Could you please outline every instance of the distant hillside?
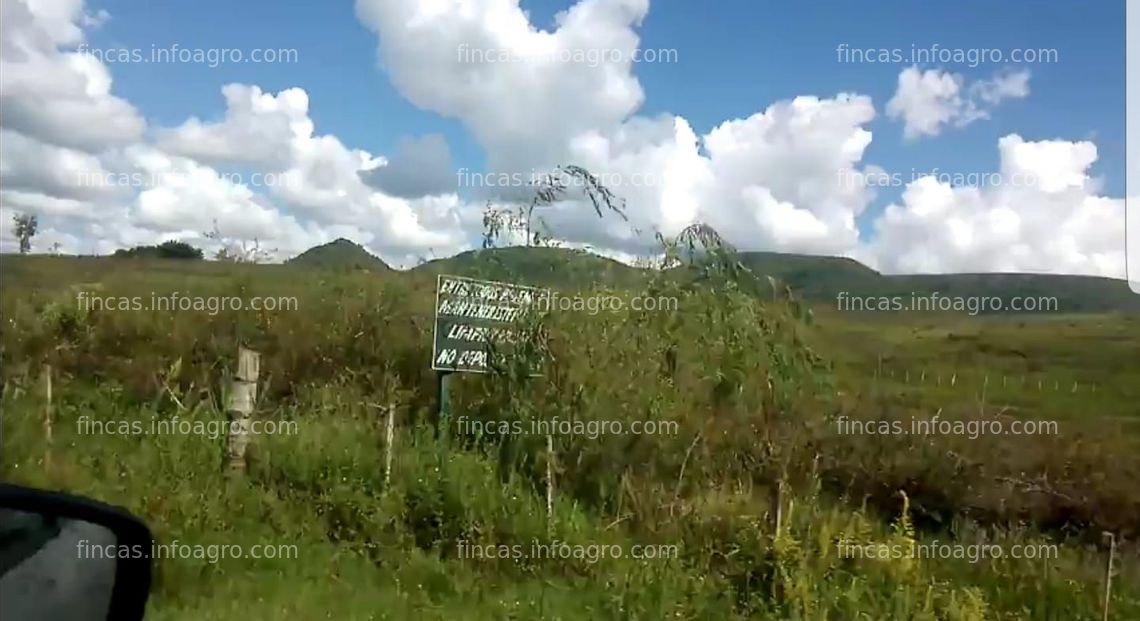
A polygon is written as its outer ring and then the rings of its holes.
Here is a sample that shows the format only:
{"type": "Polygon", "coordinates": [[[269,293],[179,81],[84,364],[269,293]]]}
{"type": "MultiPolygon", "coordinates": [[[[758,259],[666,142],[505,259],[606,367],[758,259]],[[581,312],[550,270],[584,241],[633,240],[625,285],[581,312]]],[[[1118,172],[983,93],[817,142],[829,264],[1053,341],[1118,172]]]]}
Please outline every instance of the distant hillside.
{"type": "Polygon", "coordinates": [[[838,291],[870,290],[880,285],[885,278],[876,271],[850,258],[765,252],[741,252],[740,261],[759,276],[771,276],[789,285],[806,299],[833,299],[838,291]]]}
{"type": "Polygon", "coordinates": [[[634,284],[644,277],[644,270],[582,250],[540,247],[510,247],[485,250],[476,250],[464,252],[452,257],[433,260],[415,267],[413,271],[434,274],[452,274],[479,278],[509,280],[543,286],[586,286],[595,285],[620,287],[634,284]]]}
{"type": "Polygon", "coordinates": [[[1092,312],[1115,311],[1140,312],[1140,296],[1130,290],[1127,281],[1093,276],[1011,273],[988,273],[984,274],[941,274],[884,276],[886,284],[894,295],[907,296],[913,291],[919,294],[937,292],[944,296],[976,296],[999,297],[1006,301],[1013,297],[1057,297],[1057,312],[1092,312]]]}
{"type": "MultiPolygon", "coordinates": [[[[533,247],[511,247],[465,252],[452,257],[430,261],[412,269],[432,273],[445,273],[493,279],[513,280],[543,285],[583,286],[596,284],[618,287],[635,284],[647,275],[646,269],[634,267],[582,250],[533,247]]],[[[807,298],[834,298],[834,293],[858,283],[866,286],[881,281],[883,277],[873,270],[851,259],[845,258],[762,252],[748,252],[740,254],[741,262],[761,276],[768,275],[787,283],[807,298]]]]}
{"type": "Polygon", "coordinates": [[[850,258],[758,252],[743,252],[740,257],[743,263],[758,274],[772,276],[788,284],[808,300],[835,303],[840,291],[855,296],[899,297],[906,301],[912,297],[928,296],[935,292],[944,297],[977,297],[998,298],[1007,301],[1014,297],[1055,297],[1057,312],[1090,312],[1121,311],[1140,312],[1140,296],[1131,291],[1126,281],[1092,276],[1012,273],[884,275],[850,258]]]}
{"type": "MultiPolygon", "coordinates": [[[[1140,295],[1131,292],[1126,281],[1089,276],[1034,274],[968,274],[884,275],[850,258],[763,252],[741,252],[740,261],[759,276],[771,276],[787,284],[807,300],[834,305],[841,292],[860,297],[899,297],[905,305],[912,297],[927,296],[935,292],[944,297],[996,297],[1008,302],[1013,297],[1057,297],[1057,313],[1115,311],[1140,312],[1140,295]]],[[[584,287],[595,286],[622,287],[635,286],[647,276],[647,271],[583,250],[537,247],[511,247],[468,251],[452,257],[433,260],[411,269],[413,273],[439,274],[443,273],[545,286],[584,287]]],[[[383,262],[349,240],[339,240],[313,248],[291,260],[288,264],[320,267],[344,267],[386,270],[391,269],[383,262]]]]}
{"type": "Polygon", "coordinates": [[[332,242],[314,247],[287,261],[286,264],[329,269],[361,269],[387,271],[391,269],[384,261],[368,252],[361,246],[347,239],[340,238],[332,242]]]}

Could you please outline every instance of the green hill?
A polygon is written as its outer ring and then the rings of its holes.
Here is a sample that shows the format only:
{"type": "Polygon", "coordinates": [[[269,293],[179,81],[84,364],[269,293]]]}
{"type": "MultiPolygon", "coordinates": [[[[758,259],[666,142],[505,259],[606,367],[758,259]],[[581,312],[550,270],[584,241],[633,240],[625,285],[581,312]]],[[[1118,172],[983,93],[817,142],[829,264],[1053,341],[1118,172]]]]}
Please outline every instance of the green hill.
{"type": "Polygon", "coordinates": [[[908,304],[911,297],[924,297],[936,293],[943,297],[970,298],[999,298],[1008,302],[1013,297],[1032,298],[1056,298],[1055,312],[1092,312],[1123,311],[1140,312],[1140,296],[1130,290],[1126,281],[1093,276],[1019,273],[884,275],[850,258],[759,252],[743,252],[740,261],[758,274],[772,276],[788,284],[806,299],[834,303],[841,292],[854,296],[898,297],[908,304]]]}
{"type": "Polygon", "coordinates": [[[883,276],[889,289],[894,295],[909,296],[912,291],[919,295],[937,292],[944,296],[960,296],[999,297],[1005,301],[1015,297],[1051,297],[1057,299],[1056,312],[1098,312],[1117,311],[1140,312],[1140,296],[1130,290],[1127,281],[1094,276],[1016,273],[989,273],[985,274],[934,274],[883,276]]]}
{"type": "Polygon", "coordinates": [[[373,255],[357,244],[344,238],[339,238],[332,242],[312,248],[285,262],[290,265],[331,269],[360,269],[384,271],[392,270],[384,261],[373,255]]]}
{"type": "Polygon", "coordinates": [[[834,299],[837,291],[868,291],[880,286],[885,278],[874,270],[853,259],[842,257],[821,256],[767,252],[741,252],[740,261],[758,275],[773,277],[789,285],[801,295],[808,299],[834,299]]]}
{"type": "MultiPolygon", "coordinates": [[[[1013,298],[1057,298],[1052,312],[1140,312],[1140,296],[1130,290],[1126,281],[1092,276],[1040,274],[947,274],[885,275],[851,258],[764,252],[741,252],[740,261],[759,276],[770,276],[787,284],[806,300],[835,305],[841,293],[854,297],[897,298],[903,304],[915,304],[914,299],[937,294],[943,298],[999,298],[1007,303],[1013,298]]],[[[546,286],[579,287],[602,286],[618,288],[637,285],[648,275],[648,269],[630,266],[585,250],[541,247],[510,247],[467,251],[451,257],[429,261],[409,270],[418,274],[452,274],[546,286]]],[[[388,271],[390,266],[351,241],[339,239],[334,242],[313,248],[290,260],[288,264],[328,268],[339,267],[388,271]]],[[[854,305],[840,310],[858,310],[854,305]]]]}
{"type": "Polygon", "coordinates": [[[585,286],[596,285],[618,287],[634,284],[645,276],[644,269],[629,266],[617,261],[584,250],[541,247],[509,247],[496,249],[467,251],[452,257],[429,261],[414,268],[412,271],[433,274],[452,274],[478,278],[510,280],[543,286],[585,286]]]}

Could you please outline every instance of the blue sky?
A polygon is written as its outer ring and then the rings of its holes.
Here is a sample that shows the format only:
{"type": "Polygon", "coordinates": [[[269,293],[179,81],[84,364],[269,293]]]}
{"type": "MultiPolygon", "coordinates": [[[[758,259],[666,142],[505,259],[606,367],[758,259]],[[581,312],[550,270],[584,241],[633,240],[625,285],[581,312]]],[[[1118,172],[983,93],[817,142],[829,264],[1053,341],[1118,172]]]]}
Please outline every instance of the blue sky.
{"type": "Polygon", "coordinates": [[[375,37],[357,21],[351,2],[290,2],[206,0],[202,2],[167,1],[142,3],[126,0],[93,5],[107,9],[114,17],[90,37],[93,48],[168,47],[176,43],[185,48],[297,49],[297,63],[219,63],[217,67],[188,63],[157,64],[131,63],[114,66],[117,91],[136,104],[157,124],[176,125],[188,117],[219,118],[226,112],[220,90],[223,85],[234,82],[257,84],[264,90],[275,92],[292,87],[303,87],[314,101],[312,116],[319,132],[340,136],[350,147],[364,148],[377,153],[391,152],[401,137],[443,132],[457,157],[468,166],[482,161],[479,145],[468,136],[458,121],[420,110],[397,93],[378,64],[375,37]]]}
{"type": "MultiPolygon", "coordinates": [[[[938,64],[966,76],[985,78],[1004,65],[1030,67],[1032,96],[998,108],[990,122],[978,123],[936,140],[904,144],[899,126],[880,115],[871,126],[877,137],[867,157],[891,171],[972,171],[997,166],[996,139],[1014,131],[1028,138],[1094,139],[1101,153],[1096,168],[1113,196],[1124,194],[1124,2],[1079,3],[1066,0],[965,1],[948,3],[888,2],[766,2],[726,0],[713,7],[702,3],[655,3],[640,29],[642,49],[677,49],[677,64],[641,64],[635,71],[648,96],[642,114],[668,112],[687,117],[701,133],[726,119],[747,116],[775,101],[805,94],[828,96],[844,91],[868,94],[878,103],[888,101],[895,90],[900,64],[837,63],[837,46],[843,42],[860,48],[909,48],[938,44],[944,48],[1057,49],[1059,62],[1050,64],[938,64]]],[[[350,145],[381,153],[392,150],[401,136],[441,133],[447,137],[457,164],[477,168],[483,163],[481,149],[457,121],[418,109],[394,90],[376,59],[376,40],[358,21],[347,3],[203,0],[191,3],[170,1],[143,3],[124,0],[94,4],[115,16],[91,37],[93,47],[146,47],[176,44],[190,48],[297,48],[296,64],[147,65],[125,64],[114,67],[115,88],[159,123],[176,124],[191,115],[209,119],[225,114],[220,86],[232,82],[253,82],[272,92],[299,85],[310,93],[317,130],[340,136],[350,145]]],[[[552,29],[555,14],[575,3],[568,1],[522,1],[537,27],[552,29]]]]}
{"type": "MultiPolygon", "coordinates": [[[[978,174],[1002,168],[999,140],[1014,133],[1029,145],[1010,148],[1010,157],[1038,172],[1083,178],[1081,193],[1048,193],[1059,214],[1094,197],[1116,200],[1124,195],[1124,2],[1020,1],[995,2],[762,2],[737,0],[709,3],[610,0],[521,0],[533,33],[504,34],[486,16],[514,15],[509,0],[475,0],[461,20],[461,0],[440,0],[454,9],[428,16],[425,29],[405,38],[415,12],[431,13],[406,0],[342,2],[197,1],[193,2],[75,1],[77,25],[104,10],[110,18],[87,20],[82,38],[89,49],[143,48],[290,48],[298,51],[295,63],[119,63],[103,57],[114,83],[109,95],[129,103],[146,125],[140,144],[160,146],[156,137],[195,118],[219,129],[229,114],[221,89],[228,84],[247,85],[271,96],[294,87],[304,90],[315,133],[380,158],[393,158],[402,140],[441,135],[450,153],[450,169],[482,170],[519,153],[574,153],[571,134],[545,144],[517,144],[487,125],[495,100],[519,106],[524,119],[542,112],[520,92],[551,87],[539,80],[528,86],[524,73],[480,73],[515,86],[496,92],[439,94],[428,85],[439,69],[441,82],[471,75],[424,59],[456,41],[454,31],[512,46],[534,37],[533,29],[557,32],[560,12],[573,9],[606,36],[633,32],[640,50],[676,50],[676,63],[635,63],[607,78],[582,77],[590,85],[640,84],[645,99],[631,106],[629,98],[607,107],[604,93],[574,92],[563,113],[599,114],[573,131],[596,130],[611,141],[635,119],[682,119],[701,140],[693,156],[709,167],[714,192],[693,190],[694,200],[741,199],[736,214],[711,217],[731,229],[740,217],[755,227],[755,248],[851,255],[888,270],[926,271],[1001,269],[1114,273],[1117,248],[1090,247],[1088,222],[1124,208],[1116,205],[1073,216],[1072,243],[1044,251],[1035,246],[1030,203],[1042,197],[1025,195],[1023,206],[995,193],[979,208],[962,194],[956,234],[926,247],[888,247],[876,239],[913,234],[925,208],[907,202],[908,219],[886,222],[884,207],[903,202],[903,187],[881,188],[855,209],[858,234],[843,233],[843,217],[817,189],[796,193],[771,175],[797,175],[814,153],[840,149],[845,139],[798,154],[794,168],[741,179],[746,162],[718,163],[702,138],[726,122],[751,120],[763,143],[795,130],[803,119],[761,130],[762,116],[803,95],[831,103],[841,92],[870,97],[874,119],[850,121],[852,136],[866,130],[874,137],[849,165],[856,171],[876,166],[910,180],[911,173],[978,174]],[[1001,49],[1056,49],[1056,63],[982,62],[976,66],[950,61],[918,65],[927,86],[957,81],[958,104],[984,112],[966,120],[960,107],[926,134],[908,138],[903,131],[926,99],[892,115],[889,102],[902,93],[900,77],[911,63],[841,63],[839,48],[1001,49]],[[996,218],[1008,221],[1007,207],[1021,218],[1016,233],[996,241],[978,239],[996,218]],[[1025,71],[1023,87],[987,103],[980,93],[996,92],[999,77],[1025,71]],[[772,222],[804,220],[797,230],[773,230],[772,222]],[[1082,140],[1095,144],[1095,157],[1080,156],[1082,140]],[[1013,249],[1005,257],[997,245],[1013,249]]],[[[423,202],[406,207],[421,223],[420,242],[384,247],[401,234],[357,228],[362,242],[379,253],[402,252],[430,239],[456,250],[476,237],[465,215],[423,214],[423,202]],[[462,233],[431,235],[432,217],[464,228],[462,233]]],[[[292,229],[281,241],[286,247],[332,235],[344,228],[327,215],[307,220],[317,207],[311,197],[288,197],[272,206],[292,229]]],[[[164,238],[187,232],[137,196],[121,210],[138,227],[164,238]]],[[[632,252],[613,231],[583,232],[578,240],[619,254],[632,252]]],[[[200,155],[167,149],[167,155],[189,158],[186,167],[220,166],[200,155]]],[[[62,240],[92,235],[61,219],[57,228],[62,240]]],[[[27,126],[6,129],[59,148],[27,126]]],[[[4,206],[24,210],[43,203],[22,197],[4,206]]],[[[468,188],[452,189],[460,202],[480,199],[468,188]]],[[[55,50],[67,54],[77,42],[61,36],[55,50]]],[[[646,218],[660,217],[675,206],[650,206],[646,218]]],[[[778,157],[753,144],[763,162],[778,157]]],[[[108,248],[126,241],[108,239],[97,244],[108,248]]],[[[109,150],[88,151],[107,162],[109,150]]],[[[580,41],[589,27],[563,40],[580,41]]],[[[368,195],[360,200],[373,206],[382,199],[368,195]]]]}

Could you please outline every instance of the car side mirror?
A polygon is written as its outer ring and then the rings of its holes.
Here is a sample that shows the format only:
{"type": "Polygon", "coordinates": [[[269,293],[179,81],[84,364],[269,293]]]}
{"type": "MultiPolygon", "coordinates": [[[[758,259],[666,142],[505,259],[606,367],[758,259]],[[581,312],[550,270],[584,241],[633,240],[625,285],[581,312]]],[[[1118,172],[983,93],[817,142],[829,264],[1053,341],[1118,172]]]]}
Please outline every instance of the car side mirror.
{"type": "Polygon", "coordinates": [[[143,619],[152,577],[152,534],[144,522],[122,509],[81,497],[0,483],[0,618],[27,621],[93,621],[116,620],[133,621],[143,619]]]}

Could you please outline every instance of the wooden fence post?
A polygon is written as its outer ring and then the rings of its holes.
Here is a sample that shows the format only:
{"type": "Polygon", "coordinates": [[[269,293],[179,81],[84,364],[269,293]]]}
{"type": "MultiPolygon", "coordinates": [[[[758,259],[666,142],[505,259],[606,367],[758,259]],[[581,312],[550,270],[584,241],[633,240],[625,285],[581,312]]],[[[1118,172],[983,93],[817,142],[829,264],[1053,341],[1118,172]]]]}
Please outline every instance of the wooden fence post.
{"type": "Polygon", "coordinates": [[[547,433],[547,452],[546,475],[546,500],[548,523],[548,536],[552,536],[554,520],[553,513],[554,484],[553,469],[554,456],[553,439],[553,434],[547,433]]]}
{"type": "Polygon", "coordinates": [[[393,446],[394,436],[394,419],[396,412],[396,406],[393,404],[388,407],[388,414],[386,424],[386,440],[385,447],[386,451],[385,460],[385,490],[389,489],[391,475],[393,454],[394,450],[393,446]]]}
{"type": "Polygon", "coordinates": [[[51,366],[48,364],[43,364],[43,372],[45,392],[45,405],[43,425],[44,426],[45,444],[44,460],[45,470],[51,468],[51,446],[53,441],[52,400],[52,377],[51,366]]]}
{"type": "Polygon", "coordinates": [[[239,346],[237,371],[232,379],[227,408],[227,414],[229,423],[226,447],[226,466],[229,472],[244,472],[246,467],[245,455],[249,440],[249,430],[257,394],[257,382],[259,374],[259,353],[239,346]]]}
{"type": "Polygon", "coordinates": [[[783,507],[783,498],[785,486],[782,476],[777,482],[775,493],[771,499],[770,517],[773,540],[778,539],[782,528],[783,517],[782,513],[783,507]]]}
{"type": "Polygon", "coordinates": [[[1112,576],[1114,568],[1115,545],[1116,541],[1114,533],[1106,532],[1102,536],[1107,539],[1109,543],[1109,552],[1106,569],[1103,605],[1103,621],[1108,621],[1110,605],[1112,576]]]}

